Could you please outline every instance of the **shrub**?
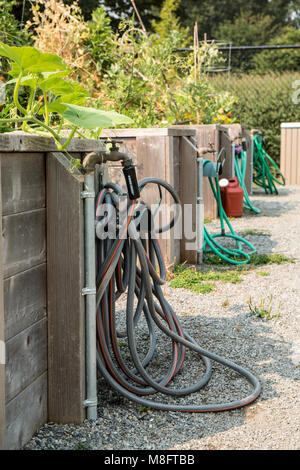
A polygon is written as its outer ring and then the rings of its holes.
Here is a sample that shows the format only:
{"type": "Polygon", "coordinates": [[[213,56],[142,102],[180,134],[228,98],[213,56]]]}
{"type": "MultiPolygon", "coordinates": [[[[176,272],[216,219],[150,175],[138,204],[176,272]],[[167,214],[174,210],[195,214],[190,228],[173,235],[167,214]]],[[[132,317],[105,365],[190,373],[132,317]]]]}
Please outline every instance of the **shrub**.
{"type": "Polygon", "coordinates": [[[0,34],[0,41],[4,42],[9,45],[19,46],[24,45],[30,42],[30,37],[27,31],[24,30],[16,19],[12,12],[16,2],[13,0],[9,2],[4,0],[0,0],[0,23],[1,27],[0,34]]]}
{"type": "MultiPolygon", "coordinates": [[[[233,111],[233,115],[236,122],[239,122],[249,127],[249,129],[258,128],[262,130],[266,140],[266,151],[279,163],[280,153],[281,122],[294,122],[300,120],[300,109],[299,105],[293,104],[293,83],[300,78],[300,74],[296,72],[286,72],[281,74],[269,73],[264,75],[246,74],[232,74],[230,79],[229,90],[236,98],[236,102],[233,111]]],[[[217,90],[223,90],[227,89],[227,84],[223,77],[214,77],[213,84],[217,90]]]]}
{"type": "MultiPolygon", "coordinates": [[[[299,70],[300,62],[300,49],[285,49],[283,50],[267,50],[255,55],[253,62],[254,68],[260,73],[265,73],[271,71],[276,71],[285,72],[289,70],[291,71],[295,71],[299,70]]],[[[289,27],[282,35],[277,37],[270,42],[271,45],[295,45],[300,44],[300,30],[289,27]]]]}
{"type": "MultiPolygon", "coordinates": [[[[77,2],[73,2],[72,6],[65,6],[61,0],[40,0],[33,8],[33,21],[26,26],[32,27],[35,35],[35,44],[42,52],[51,52],[60,55],[74,72],[73,76],[78,77],[86,84],[92,96],[93,105],[100,108],[115,109],[131,117],[134,121],[134,126],[145,127],[163,126],[184,123],[210,124],[214,122],[231,122],[227,115],[231,110],[233,99],[228,93],[215,92],[204,72],[205,65],[214,63],[218,53],[214,46],[200,47],[197,52],[198,69],[194,63],[194,54],[180,55],[175,51],[187,40],[187,32],[183,29],[172,29],[177,25],[176,18],[170,22],[162,14],[161,21],[156,24],[158,32],[163,26],[163,37],[156,33],[148,35],[136,27],[134,21],[120,22],[118,31],[113,33],[110,25],[110,21],[102,9],[98,8],[94,13],[90,22],[85,23],[77,2]],[[43,14],[39,8],[43,8],[43,14]]],[[[174,9],[178,3],[173,0],[168,0],[164,5],[174,4],[174,9]]]]}

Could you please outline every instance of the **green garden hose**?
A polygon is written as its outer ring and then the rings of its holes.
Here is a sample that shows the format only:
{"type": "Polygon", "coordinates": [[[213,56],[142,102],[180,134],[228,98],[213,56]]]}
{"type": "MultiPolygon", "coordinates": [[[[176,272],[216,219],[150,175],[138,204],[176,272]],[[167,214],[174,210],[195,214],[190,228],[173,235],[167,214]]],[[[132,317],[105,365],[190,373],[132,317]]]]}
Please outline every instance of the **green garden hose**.
{"type": "MultiPolygon", "coordinates": [[[[252,244],[243,238],[239,237],[234,230],[225,212],[222,204],[220,187],[218,177],[214,178],[210,177],[209,180],[212,191],[217,202],[221,226],[221,233],[212,235],[210,235],[204,224],[204,240],[203,253],[208,254],[214,254],[223,260],[231,264],[240,265],[248,263],[252,254],[253,254],[257,251],[252,244]],[[216,239],[221,237],[224,237],[235,241],[237,248],[226,248],[216,241],[216,239]],[[226,234],[225,222],[231,232],[226,234]],[[243,245],[246,245],[250,251],[243,251],[243,245]]],[[[204,160],[204,165],[205,163],[209,160],[204,160]]]]}
{"type": "Polygon", "coordinates": [[[247,151],[244,145],[242,146],[235,146],[235,160],[234,165],[236,177],[238,178],[240,186],[244,191],[244,207],[257,214],[262,212],[251,203],[247,189],[245,183],[245,179],[247,164],[247,151]]]}
{"type": "Polygon", "coordinates": [[[280,185],[285,185],[285,178],[280,169],[273,159],[269,156],[265,150],[262,135],[256,134],[253,139],[254,148],[253,161],[253,169],[254,173],[253,178],[253,182],[260,187],[264,189],[266,194],[278,194],[276,183],[280,185]]]}

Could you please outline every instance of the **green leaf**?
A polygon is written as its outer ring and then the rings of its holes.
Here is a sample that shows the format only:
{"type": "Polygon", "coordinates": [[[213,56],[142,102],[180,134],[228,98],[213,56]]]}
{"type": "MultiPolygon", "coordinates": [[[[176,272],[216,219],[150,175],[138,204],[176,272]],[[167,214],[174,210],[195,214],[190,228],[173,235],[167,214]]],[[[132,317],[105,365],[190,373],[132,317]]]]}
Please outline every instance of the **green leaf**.
{"type": "Polygon", "coordinates": [[[25,65],[26,67],[33,60],[33,64],[40,54],[38,50],[32,47],[22,47],[8,46],[1,42],[0,43],[0,55],[6,57],[17,64],[19,67],[19,69],[23,69],[25,65]]]}
{"type": "Polygon", "coordinates": [[[102,127],[113,127],[120,124],[131,124],[133,123],[132,119],[128,118],[127,116],[121,115],[113,111],[106,111],[98,110],[93,108],[85,107],[74,105],[67,103],[63,103],[68,109],[63,113],[63,117],[71,123],[81,128],[90,129],[94,129],[102,127]]]}
{"type": "MultiPolygon", "coordinates": [[[[48,109],[49,112],[55,112],[59,114],[63,114],[68,108],[67,105],[61,103],[75,104],[73,105],[83,106],[85,103],[87,97],[89,97],[89,93],[83,88],[76,84],[72,83],[73,89],[76,90],[72,93],[64,95],[56,99],[56,100],[49,104],[48,109]]],[[[44,114],[44,107],[40,110],[40,114],[44,114]]]]}
{"type": "MultiPolygon", "coordinates": [[[[38,74],[27,75],[21,78],[21,86],[27,86],[36,89],[40,89],[46,92],[51,91],[55,94],[59,95],[73,92],[72,82],[65,81],[61,78],[69,73],[65,71],[60,71],[58,72],[49,72],[38,74]],[[60,93],[53,91],[60,91],[60,93]]],[[[16,83],[17,79],[11,79],[4,85],[8,85],[16,83]]]]}
{"type": "Polygon", "coordinates": [[[64,80],[63,78],[58,77],[54,76],[56,77],[51,77],[39,83],[38,84],[38,88],[45,92],[52,92],[54,95],[59,96],[69,94],[73,92],[74,90],[72,82],[64,80]]]}
{"type": "Polygon", "coordinates": [[[43,53],[33,47],[25,46],[27,47],[22,47],[8,46],[1,42],[0,43],[0,55],[9,58],[13,63],[10,73],[14,77],[18,76],[21,71],[24,72],[38,73],[49,72],[69,69],[62,58],[55,54],[47,53],[43,53]]]}
{"type": "Polygon", "coordinates": [[[35,64],[28,64],[25,70],[27,70],[33,73],[51,72],[53,71],[64,70],[68,69],[69,70],[66,64],[62,58],[54,54],[46,53],[40,53],[38,60],[35,64]]]}

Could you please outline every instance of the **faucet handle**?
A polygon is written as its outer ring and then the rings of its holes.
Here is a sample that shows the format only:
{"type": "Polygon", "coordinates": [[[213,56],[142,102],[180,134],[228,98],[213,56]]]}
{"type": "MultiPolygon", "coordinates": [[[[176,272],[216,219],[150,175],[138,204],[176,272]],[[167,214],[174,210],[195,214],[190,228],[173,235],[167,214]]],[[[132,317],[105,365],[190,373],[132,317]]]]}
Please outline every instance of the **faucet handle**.
{"type": "Polygon", "coordinates": [[[119,146],[119,145],[123,144],[123,141],[116,138],[110,138],[102,141],[105,145],[111,144],[112,146],[111,150],[118,150],[119,146]]]}

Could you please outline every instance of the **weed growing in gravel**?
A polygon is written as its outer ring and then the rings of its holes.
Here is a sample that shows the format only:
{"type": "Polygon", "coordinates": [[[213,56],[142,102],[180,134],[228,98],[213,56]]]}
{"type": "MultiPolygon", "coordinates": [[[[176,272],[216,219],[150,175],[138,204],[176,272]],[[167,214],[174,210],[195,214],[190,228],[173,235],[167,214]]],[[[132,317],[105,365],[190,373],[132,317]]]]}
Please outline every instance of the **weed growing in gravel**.
{"type": "Polygon", "coordinates": [[[248,301],[248,305],[251,315],[267,320],[270,320],[274,318],[279,318],[280,314],[281,302],[279,302],[278,309],[277,313],[273,313],[273,295],[270,295],[268,298],[264,299],[260,299],[259,303],[257,305],[253,303],[251,296],[248,301]]]}
{"type": "Polygon", "coordinates": [[[193,268],[183,265],[179,265],[173,268],[173,272],[171,276],[170,286],[173,288],[185,288],[197,293],[205,294],[211,292],[215,290],[216,286],[213,282],[219,281],[225,283],[232,283],[236,284],[242,282],[242,279],[238,273],[234,271],[207,271],[209,272],[201,271],[197,271],[193,266],[193,268]]]}
{"type": "Polygon", "coordinates": [[[270,273],[265,271],[258,271],[257,274],[258,275],[262,277],[266,277],[270,276],[270,273]]]}
{"type": "Polygon", "coordinates": [[[227,299],[222,303],[222,307],[225,308],[229,307],[229,300],[227,299]]]}
{"type": "Polygon", "coordinates": [[[138,412],[141,413],[148,413],[146,412],[151,411],[152,408],[148,406],[143,406],[139,408],[138,407],[138,412]]]}
{"type": "Polygon", "coordinates": [[[263,231],[261,231],[257,229],[247,229],[240,232],[239,233],[240,236],[243,237],[254,235],[257,236],[271,236],[271,232],[263,231]]]}
{"type": "Polygon", "coordinates": [[[293,263],[296,261],[293,259],[288,257],[283,254],[278,254],[275,253],[271,254],[253,254],[251,257],[250,264],[254,266],[260,266],[274,264],[278,264],[293,263]]]}
{"type": "MultiPolygon", "coordinates": [[[[225,283],[230,283],[237,284],[243,281],[241,274],[245,274],[259,266],[265,266],[263,265],[294,263],[295,260],[284,255],[275,253],[271,254],[253,254],[248,264],[232,266],[227,263],[215,255],[208,255],[204,264],[214,266],[214,270],[208,271],[200,271],[193,267],[183,264],[175,266],[169,274],[168,279],[172,288],[185,288],[197,293],[206,294],[215,290],[216,286],[215,282],[218,281],[225,283]]],[[[263,271],[258,271],[257,274],[261,276],[270,276],[270,273],[263,271]]]]}

